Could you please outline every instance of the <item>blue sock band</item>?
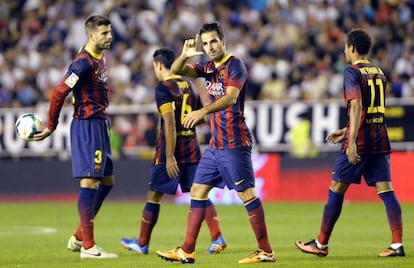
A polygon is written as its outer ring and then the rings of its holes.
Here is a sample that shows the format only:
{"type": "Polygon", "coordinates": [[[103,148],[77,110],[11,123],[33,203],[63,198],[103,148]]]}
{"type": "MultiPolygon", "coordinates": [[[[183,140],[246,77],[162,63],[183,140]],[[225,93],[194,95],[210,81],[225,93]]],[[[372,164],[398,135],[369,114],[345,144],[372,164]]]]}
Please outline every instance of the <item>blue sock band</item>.
{"type": "Polygon", "coordinates": [[[193,208],[206,208],[208,203],[208,200],[197,200],[191,199],[191,202],[190,207],[193,208]]]}
{"type": "Polygon", "coordinates": [[[255,198],[253,201],[249,202],[246,205],[245,203],[245,207],[248,212],[252,211],[257,208],[261,206],[262,204],[260,198],[255,198]]]}
{"type": "Polygon", "coordinates": [[[213,205],[212,201],[209,199],[208,198],[206,207],[213,205]]]}
{"type": "Polygon", "coordinates": [[[160,209],[160,205],[161,204],[157,203],[146,202],[145,209],[145,210],[150,211],[156,213],[158,213],[160,209]]]}

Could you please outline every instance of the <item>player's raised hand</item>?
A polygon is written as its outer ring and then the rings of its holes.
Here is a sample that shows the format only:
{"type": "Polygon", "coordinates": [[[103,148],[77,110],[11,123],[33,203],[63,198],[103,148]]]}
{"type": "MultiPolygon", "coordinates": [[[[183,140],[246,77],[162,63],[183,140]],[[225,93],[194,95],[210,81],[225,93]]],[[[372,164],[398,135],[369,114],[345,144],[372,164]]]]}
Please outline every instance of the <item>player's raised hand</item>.
{"type": "Polygon", "coordinates": [[[189,39],[185,40],[183,47],[181,56],[185,58],[188,58],[201,55],[205,53],[202,51],[197,51],[199,36],[197,33],[194,39],[189,39]]]}

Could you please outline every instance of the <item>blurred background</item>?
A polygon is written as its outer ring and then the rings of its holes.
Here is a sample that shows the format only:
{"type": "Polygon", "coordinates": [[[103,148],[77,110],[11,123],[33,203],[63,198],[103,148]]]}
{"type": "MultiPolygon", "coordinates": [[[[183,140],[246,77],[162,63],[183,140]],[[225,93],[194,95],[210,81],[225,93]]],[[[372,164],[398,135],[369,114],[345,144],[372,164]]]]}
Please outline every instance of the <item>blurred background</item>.
{"type": "MultiPolygon", "coordinates": [[[[193,37],[205,22],[220,21],[227,40],[227,51],[242,59],[248,65],[249,85],[245,115],[255,139],[255,152],[253,158],[258,191],[264,201],[319,201],[325,199],[334,158],[339,147],[326,144],[324,140],[327,133],[344,126],[346,117],[343,102],[344,37],[351,28],[363,28],[371,34],[374,44],[369,58],[383,68],[388,78],[386,117],[393,149],[391,163],[396,191],[402,202],[414,202],[414,182],[409,176],[414,158],[414,75],[414,0],[307,0],[198,0],[144,0],[138,1],[116,0],[17,0],[13,1],[0,1],[0,167],[1,175],[0,200],[23,199],[73,199],[79,183],[71,177],[69,131],[72,109],[69,97],[62,112],[58,128],[50,138],[40,143],[26,143],[16,137],[13,123],[23,112],[36,112],[46,121],[51,91],[63,76],[78,49],[85,44],[84,20],[93,13],[104,14],[111,19],[114,38],[112,48],[107,52],[110,68],[110,104],[109,111],[112,122],[111,138],[117,183],[111,198],[118,199],[143,199],[147,190],[147,180],[157,133],[158,119],[154,98],[154,89],[157,83],[152,67],[152,54],[158,47],[171,47],[179,56],[184,39],[193,37]]],[[[350,191],[348,198],[355,200],[376,200],[375,190],[367,192],[364,184],[350,191]]],[[[212,191],[214,201],[230,204],[238,202],[233,192],[226,191],[212,191]]],[[[205,125],[198,128],[200,142],[205,145],[209,138],[209,127],[205,125]]],[[[207,103],[203,80],[193,80],[203,99],[207,103]]],[[[186,202],[188,197],[179,193],[174,201],[186,202]]]]}

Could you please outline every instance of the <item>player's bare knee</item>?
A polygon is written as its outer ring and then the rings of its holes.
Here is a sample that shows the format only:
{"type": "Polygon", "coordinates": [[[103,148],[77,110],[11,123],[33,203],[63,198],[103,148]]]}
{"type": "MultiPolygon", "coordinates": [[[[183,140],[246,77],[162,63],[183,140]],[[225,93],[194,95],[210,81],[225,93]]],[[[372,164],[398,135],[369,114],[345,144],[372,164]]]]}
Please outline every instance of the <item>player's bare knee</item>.
{"type": "Polygon", "coordinates": [[[207,199],[209,191],[210,191],[212,187],[211,186],[202,184],[194,183],[192,186],[190,191],[191,195],[192,198],[201,199],[207,199]]]}
{"type": "Polygon", "coordinates": [[[329,189],[330,187],[330,190],[336,193],[341,193],[341,194],[345,193],[349,186],[349,184],[344,183],[332,180],[329,189]]]}
{"type": "Polygon", "coordinates": [[[378,193],[390,191],[393,191],[392,184],[390,181],[379,181],[381,182],[377,182],[375,185],[377,192],[378,193]]]}
{"type": "Polygon", "coordinates": [[[105,176],[102,180],[102,184],[106,186],[113,186],[115,183],[115,178],[112,174],[111,176],[105,176]]]}
{"type": "Polygon", "coordinates": [[[90,178],[81,178],[80,181],[80,187],[83,188],[97,189],[99,185],[100,181],[98,179],[90,178]]]}
{"type": "Polygon", "coordinates": [[[248,188],[243,191],[239,192],[237,192],[237,193],[240,199],[244,202],[249,201],[247,200],[251,200],[251,199],[256,197],[256,194],[254,188],[248,188]]]}
{"type": "Polygon", "coordinates": [[[147,200],[154,203],[159,203],[161,200],[163,196],[163,193],[154,191],[148,191],[147,196],[147,200]]]}

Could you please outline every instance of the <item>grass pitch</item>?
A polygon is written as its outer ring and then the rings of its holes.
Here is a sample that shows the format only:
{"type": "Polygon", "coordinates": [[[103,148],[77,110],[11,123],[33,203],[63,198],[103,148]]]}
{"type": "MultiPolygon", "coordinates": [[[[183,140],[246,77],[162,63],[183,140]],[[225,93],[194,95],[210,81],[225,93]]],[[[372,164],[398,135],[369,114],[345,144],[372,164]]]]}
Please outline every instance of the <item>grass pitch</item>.
{"type": "MultiPolygon", "coordinates": [[[[264,204],[270,241],[277,255],[277,263],[249,264],[238,265],[237,261],[254,251],[257,246],[243,207],[238,205],[230,206],[217,206],[222,230],[228,246],[221,255],[204,255],[210,240],[208,230],[204,223],[198,239],[196,263],[192,265],[199,267],[268,267],[272,266],[289,267],[414,267],[414,204],[402,204],[404,227],[404,243],[407,256],[403,258],[378,258],[376,254],[388,247],[390,240],[390,234],[383,203],[363,203],[349,202],[344,205],[341,217],[337,224],[330,242],[330,251],[328,257],[322,258],[301,252],[295,248],[294,241],[299,239],[304,240],[315,238],[318,233],[323,207],[323,203],[268,203],[264,204]]],[[[105,250],[119,254],[119,259],[103,260],[80,260],[79,254],[66,250],[66,242],[76,227],[78,220],[76,202],[58,203],[0,203],[0,268],[77,267],[180,267],[181,263],[165,261],[156,256],[155,251],[159,249],[170,249],[183,244],[188,206],[163,203],[159,220],[154,230],[148,255],[139,255],[120,247],[120,237],[136,237],[139,232],[139,223],[144,202],[119,202],[111,201],[105,203],[95,222],[95,237],[98,245],[102,246],[105,250]]]]}

